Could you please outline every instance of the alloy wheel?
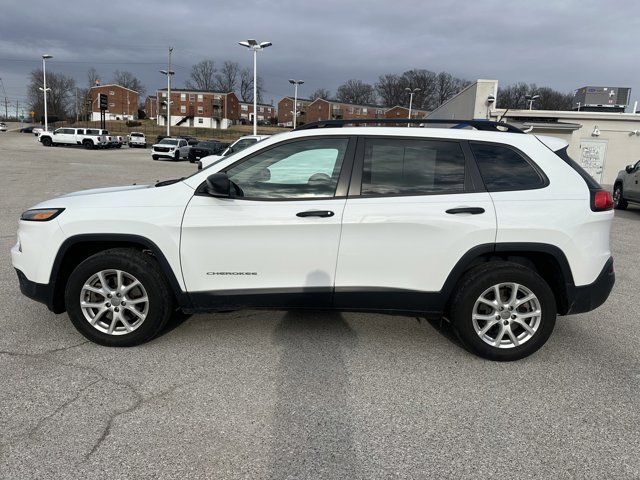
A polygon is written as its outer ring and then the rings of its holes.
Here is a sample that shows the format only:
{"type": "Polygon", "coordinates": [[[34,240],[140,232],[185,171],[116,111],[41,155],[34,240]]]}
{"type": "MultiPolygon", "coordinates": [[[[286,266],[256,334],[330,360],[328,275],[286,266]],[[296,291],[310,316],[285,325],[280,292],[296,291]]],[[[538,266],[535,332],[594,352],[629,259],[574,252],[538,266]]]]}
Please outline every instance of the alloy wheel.
{"type": "Polygon", "coordinates": [[[497,348],[512,348],[520,346],[532,338],[540,326],[542,314],[540,301],[530,289],[517,283],[499,283],[485,290],[476,301],[473,308],[472,321],[474,329],[480,338],[486,343],[497,348]]]}
{"type": "Polygon", "coordinates": [[[84,284],[80,293],[80,305],[85,318],[96,330],[109,335],[124,335],[132,332],[141,326],[147,316],[149,308],[149,301],[147,293],[141,282],[132,275],[122,270],[111,269],[100,271],[91,276],[84,284]]]}

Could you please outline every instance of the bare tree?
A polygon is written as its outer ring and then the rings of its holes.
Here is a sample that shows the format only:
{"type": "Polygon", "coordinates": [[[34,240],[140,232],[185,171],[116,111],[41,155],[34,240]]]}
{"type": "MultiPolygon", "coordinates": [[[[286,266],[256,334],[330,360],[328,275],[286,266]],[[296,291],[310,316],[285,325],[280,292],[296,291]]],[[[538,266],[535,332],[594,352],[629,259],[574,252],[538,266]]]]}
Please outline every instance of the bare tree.
{"type": "Polygon", "coordinates": [[[146,89],[140,80],[132,73],[128,71],[124,71],[116,70],[113,74],[113,83],[117,84],[121,86],[138,92],[140,96],[144,95],[146,89]]]}
{"type": "Polygon", "coordinates": [[[309,97],[310,100],[322,99],[327,100],[331,98],[331,92],[328,90],[323,88],[319,88],[314,91],[309,97]]]}
{"type": "Polygon", "coordinates": [[[436,86],[437,84],[436,98],[437,106],[441,105],[460,91],[467,86],[470,82],[453,76],[446,72],[439,72],[436,77],[436,86]]]}
{"type": "MultiPolygon", "coordinates": [[[[76,84],[73,78],[60,73],[49,71],[47,73],[47,88],[51,90],[47,92],[47,99],[48,115],[62,119],[75,113],[74,105],[75,99],[75,90],[76,84]]],[[[44,110],[43,94],[39,89],[43,87],[43,73],[41,69],[30,72],[30,83],[28,87],[27,92],[30,108],[35,112],[37,117],[43,116],[44,110]]]]}
{"type": "Polygon", "coordinates": [[[189,79],[185,83],[186,88],[196,90],[211,91],[215,90],[216,81],[215,72],[216,72],[214,62],[213,60],[203,60],[192,66],[189,79]]]}
{"type": "Polygon", "coordinates": [[[226,93],[235,91],[238,85],[238,79],[240,72],[240,67],[237,62],[225,61],[222,68],[215,76],[215,90],[226,93]]]}
{"type": "MultiPolygon", "coordinates": [[[[431,71],[423,69],[413,69],[403,73],[401,83],[404,88],[417,89],[421,89],[413,95],[413,107],[417,109],[431,110],[437,106],[435,100],[437,92],[437,77],[435,73],[431,71]]],[[[408,106],[410,95],[405,90],[402,105],[408,106]]]]}
{"type": "Polygon", "coordinates": [[[536,84],[527,84],[523,82],[518,83],[499,88],[498,92],[497,105],[500,108],[523,109],[530,108],[526,96],[540,95],[538,99],[534,101],[533,108],[544,110],[571,110],[573,103],[573,94],[560,92],[549,87],[537,87],[536,84]]]}
{"type": "Polygon", "coordinates": [[[527,108],[526,101],[526,96],[535,91],[537,88],[535,84],[527,84],[523,82],[521,82],[504,87],[498,89],[497,107],[501,108],[522,109],[527,108]]]}
{"type": "Polygon", "coordinates": [[[94,87],[99,80],[99,75],[97,71],[94,67],[91,67],[87,72],[88,89],[94,87]]]}
{"type": "MultiPolygon", "coordinates": [[[[246,102],[253,102],[253,72],[247,68],[240,71],[240,95],[241,101],[246,102]]],[[[259,75],[257,78],[257,101],[260,102],[262,101],[262,97],[263,85],[262,79],[259,75]]]]}
{"type": "Polygon", "coordinates": [[[347,103],[360,104],[371,104],[375,103],[376,99],[374,87],[359,80],[355,79],[351,79],[338,87],[336,94],[337,100],[347,103]]]}
{"type": "Polygon", "coordinates": [[[399,75],[393,74],[385,74],[380,76],[375,85],[375,89],[383,105],[387,107],[392,107],[396,105],[404,105],[405,95],[403,80],[399,75]]]}

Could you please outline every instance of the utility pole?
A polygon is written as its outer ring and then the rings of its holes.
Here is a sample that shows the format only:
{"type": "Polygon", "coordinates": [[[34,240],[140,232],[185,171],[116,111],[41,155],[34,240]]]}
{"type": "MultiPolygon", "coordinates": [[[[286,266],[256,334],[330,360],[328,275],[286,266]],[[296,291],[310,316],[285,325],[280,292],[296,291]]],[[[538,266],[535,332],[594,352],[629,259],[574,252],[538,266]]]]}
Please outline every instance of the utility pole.
{"type": "Polygon", "coordinates": [[[4,100],[5,106],[5,120],[9,119],[8,118],[8,100],[6,96],[5,96],[4,100]]]}
{"type": "Polygon", "coordinates": [[[76,124],[79,120],[79,116],[78,103],[78,87],[76,87],[75,92],[75,106],[76,120],[76,124]]]}

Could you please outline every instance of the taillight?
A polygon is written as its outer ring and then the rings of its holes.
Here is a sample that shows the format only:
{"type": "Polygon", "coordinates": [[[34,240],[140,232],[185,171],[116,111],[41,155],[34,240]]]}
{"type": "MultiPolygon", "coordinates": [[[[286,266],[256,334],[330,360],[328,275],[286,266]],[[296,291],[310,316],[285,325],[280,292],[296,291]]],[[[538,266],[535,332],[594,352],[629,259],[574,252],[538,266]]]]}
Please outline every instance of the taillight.
{"type": "Polygon", "coordinates": [[[611,193],[605,190],[591,190],[591,207],[592,211],[605,211],[612,210],[614,206],[613,198],[611,193]]]}

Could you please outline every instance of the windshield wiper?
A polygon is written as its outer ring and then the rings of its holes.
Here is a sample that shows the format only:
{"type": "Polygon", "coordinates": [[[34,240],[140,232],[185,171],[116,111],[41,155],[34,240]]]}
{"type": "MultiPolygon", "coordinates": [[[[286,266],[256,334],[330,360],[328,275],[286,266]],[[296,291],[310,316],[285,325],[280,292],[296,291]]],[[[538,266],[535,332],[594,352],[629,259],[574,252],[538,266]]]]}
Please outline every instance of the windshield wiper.
{"type": "Polygon", "coordinates": [[[157,182],[154,186],[156,187],[160,187],[169,185],[174,184],[185,179],[187,177],[179,177],[181,178],[166,180],[157,182]]]}

